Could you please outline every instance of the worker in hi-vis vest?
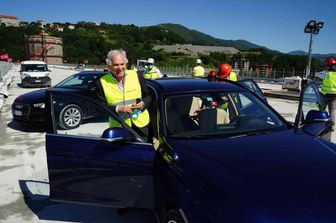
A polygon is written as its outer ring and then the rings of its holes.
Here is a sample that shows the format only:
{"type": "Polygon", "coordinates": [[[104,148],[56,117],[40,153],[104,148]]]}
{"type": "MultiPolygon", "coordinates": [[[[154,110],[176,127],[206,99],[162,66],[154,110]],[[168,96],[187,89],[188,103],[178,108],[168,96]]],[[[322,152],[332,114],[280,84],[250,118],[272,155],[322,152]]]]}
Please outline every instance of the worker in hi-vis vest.
{"type": "Polygon", "coordinates": [[[323,80],[321,91],[324,97],[325,103],[328,107],[329,114],[332,122],[333,122],[333,126],[332,128],[333,132],[335,129],[335,125],[336,105],[336,59],[334,58],[329,58],[327,61],[327,65],[328,69],[325,73],[323,80]]]}
{"type": "MultiPolygon", "coordinates": [[[[102,76],[96,83],[97,96],[101,99],[102,103],[106,105],[111,109],[120,115],[123,120],[136,131],[141,134],[145,134],[142,128],[146,127],[150,122],[149,114],[146,108],[148,107],[151,101],[151,97],[148,89],[142,76],[137,74],[136,70],[126,70],[126,65],[128,61],[125,50],[111,50],[107,55],[106,62],[109,68],[109,72],[102,76]]],[[[120,125],[116,120],[110,117],[109,122],[109,127],[119,127],[120,125]]]]}
{"type": "Polygon", "coordinates": [[[195,77],[203,77],[204,75],[204,69],[201,65],[202,61],[201,63],[201,59],[197,59],[196,61],[196,65],[193,69],[193,71],[192,76],[195,77]]]}
{"type": "Polygon", "coordinates": [[[237,81],[238,79],[236,73],[232,71],[232,67],[228,64],[220,64],[219,69],[217,73],[217,77],[219,78],[226,79],[233,81],[237,81]]]}
{"type": "Polygon", "coordinates": [[[162,75],[159,69],[155,66],[154,65],[154,59],[152,58],[148,58],[146,68],[145,66],[144,77],[146,79],[158,79],[156,78],[162,77],[162,75]]]}

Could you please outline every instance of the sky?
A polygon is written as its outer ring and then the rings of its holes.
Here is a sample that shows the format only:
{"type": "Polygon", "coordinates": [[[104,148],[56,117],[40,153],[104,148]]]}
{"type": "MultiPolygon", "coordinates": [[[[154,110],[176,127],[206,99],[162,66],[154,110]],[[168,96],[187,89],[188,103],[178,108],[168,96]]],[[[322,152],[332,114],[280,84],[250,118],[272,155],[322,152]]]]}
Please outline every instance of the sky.
{"type": "Polygon", "coordinates": [[[133,24],[137,26],[150,26],[165,23],[173,23],[182,25],[190,29],[196,30],[214,37],[227,40],[237,40],[242,39],[252,43],[285,53],[298,50],[307,52],[309,47],[310,34],[304,32],[304,28],[310,20],[323,21],[324,25],[319,34],[313,36],[312,52],[325,54],[330,53],[336,53],[336,0],[216,0],[119,0],[4,0],[0,0],[0,15],[8,15],[17,16],[19,20],[29,22],[43,20],[45,24],[55,22],[66,23],[64,22],[76,23],[81,21],[92,22],[103,22],[111,24],[133,24]]]}

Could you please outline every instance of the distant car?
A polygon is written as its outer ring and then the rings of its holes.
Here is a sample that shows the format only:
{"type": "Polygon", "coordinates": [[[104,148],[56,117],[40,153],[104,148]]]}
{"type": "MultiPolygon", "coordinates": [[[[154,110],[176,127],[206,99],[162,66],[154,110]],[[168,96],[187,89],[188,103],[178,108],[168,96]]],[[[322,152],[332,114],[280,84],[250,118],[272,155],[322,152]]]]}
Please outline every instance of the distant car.
{"type": "MultiPolygon", "coordinates": [[[[44,124],[46,120],[45,107],[45,95],[46,89],[42,89],[23,94],[15,99],[12,105],[12,111],[13,119],[19,121],[35,124],[44,124]]],[[[80,95],[86,95],[90,97],[95,97],[95,93],[89,90],[95,80],[104,74],[104,72],[98,72],[88,71],[86,72],[76,73],[57,84],[54,88],[58,90],[80,95]]],[[[65,129],[77,128],[83,120],[91,117],[91,111],[92,112],[85,102],[80,100],[76,100],[72,101],[67,101],[58,106],[59,112],[60,126],[65,129]]]]}
{"type": "Polygon", "coordinates": [[[221,82],[198,78],[188,79],[164,79],[148,80],[148,84],[153,99],[149,111],[151,119],[148,138],[139,136],[115,113],[88,97],[72,95],[64,91],[48,90],[46,149],[51,200],[116,207],[143,208],[154,209],[160,222],[169,223],[213,223],[226,222],[245,223],[268,222],[336,222],[336,179],[336,145],[325,139],[330,137],[330,121],[328,113],[322,110],[323,102],[314,82],[306,86],[301,98],[297,119],[294,124],[288,122],[262,99],[235,82],[225,81],[221,82]],[[76,129],[66,130],[59,128],[56,104],[79,99],[84,100],[100,114],[80,125],[76,129]],[[107,122],[111,118],[119,122],[120,127],[110,129],[107,122]]]}
{"type": "Polygon", "coordinates": [[[22,87],[35,86],[46,86],[50,87],[51,85],[50,70],[47,65],[44,61],[34,61],[31,60],[27,61],[22,61],[21,64],[20,72],[21,82],[22,87]]]}
{"type": "Polygon", "coordinates": [[[83,70],[85,67],[85,65],[83,64],[77,64],[75,68],[76,69],[83,70]]]}

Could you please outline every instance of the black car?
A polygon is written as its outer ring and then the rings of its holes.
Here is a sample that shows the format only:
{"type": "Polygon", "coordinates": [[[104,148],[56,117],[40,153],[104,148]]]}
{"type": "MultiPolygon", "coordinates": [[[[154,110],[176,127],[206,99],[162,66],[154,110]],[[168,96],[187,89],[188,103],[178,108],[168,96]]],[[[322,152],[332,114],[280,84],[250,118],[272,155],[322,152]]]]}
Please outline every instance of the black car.
{"type": "MultiPolygon", "coordinates": [[[[45,95],[46,89],[42,89],[23,94],[16,98],[12,105],[12,111],[13,119],[19,121],[35,124],[43,124],[46,122],[45,105],[45,95]]],[[[60,127],[66,129],[72,129],[78,127],[83,120],[90,118],[94,115],[94,112],[88,107],[86,102],[78,99],[79,100],[73,100],[65,101],[61,104],[56,104],[57,108],[60,127]]],[[[77,95],[85,95],[91,97],[96,97],[93,87],[94,81],[98,78],[102,76],[104,72],[85,71],[70,76],[62,81],[53,88],[65,92],[77,95]]]]}

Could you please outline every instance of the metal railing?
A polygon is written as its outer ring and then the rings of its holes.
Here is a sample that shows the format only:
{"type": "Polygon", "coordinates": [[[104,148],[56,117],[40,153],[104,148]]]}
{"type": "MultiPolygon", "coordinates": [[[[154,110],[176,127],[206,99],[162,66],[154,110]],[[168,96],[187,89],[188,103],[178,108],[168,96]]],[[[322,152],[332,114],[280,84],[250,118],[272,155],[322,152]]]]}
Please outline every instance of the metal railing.
{"type": "MultiPolygon", "coordinates": [[[[279,70],[274,70],[271,72],[266,74],[250,70],[251,71],[244,71],[234,70],[238,76],[246,78],[260,79],[260,80],[264,79],[277,81],[279,79],[284,79],[287,77],[302,77],[302,75],[305,75],[305,70],[300,71],[294,70],[285,70],[277,71],[279,70]]],[[[191,67],[173,67],[159,66],[158,68],[160,69],[161,73],[173,76],[191,76],[193,68],[191,67]]],[[[205,68],[205,76],[213,69],[207,68],[205,68]]],[[[314,71],[317,72],[319,71],[314,71]]]]}

